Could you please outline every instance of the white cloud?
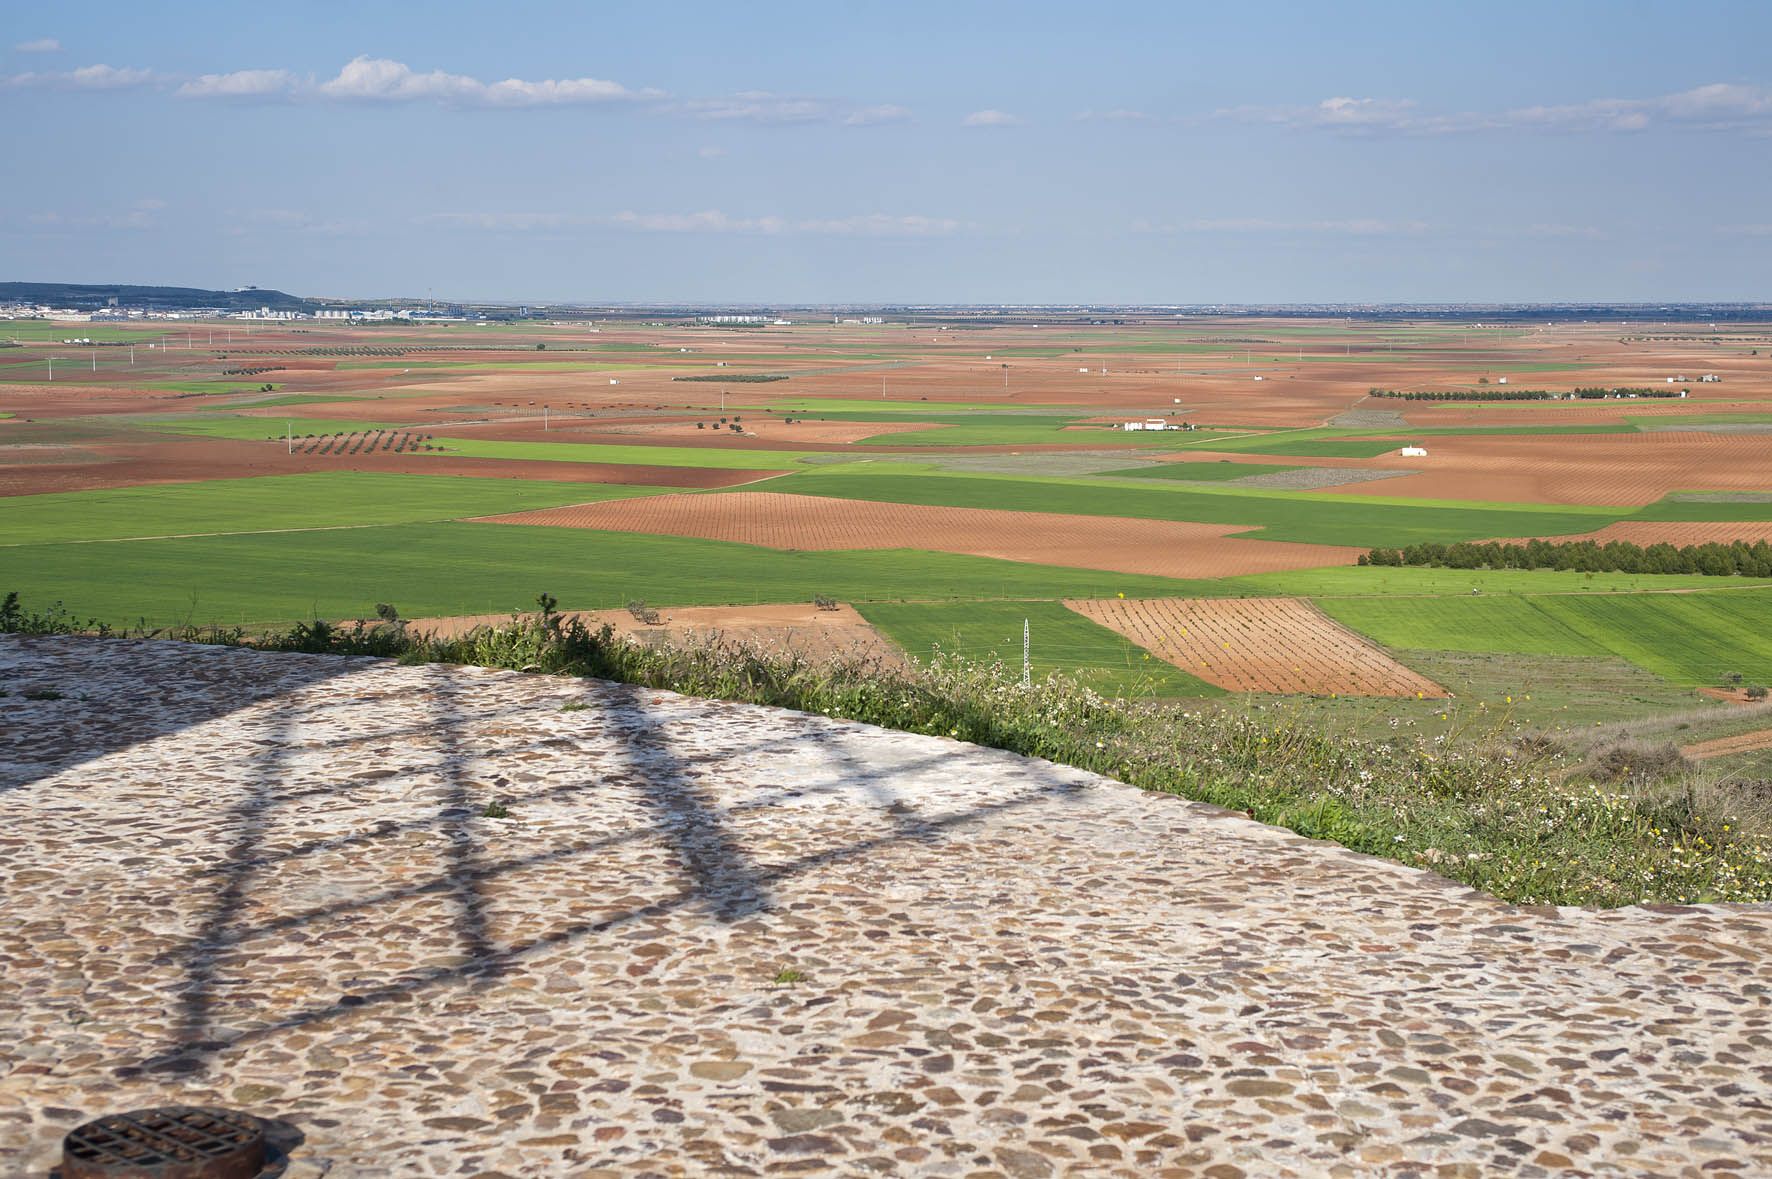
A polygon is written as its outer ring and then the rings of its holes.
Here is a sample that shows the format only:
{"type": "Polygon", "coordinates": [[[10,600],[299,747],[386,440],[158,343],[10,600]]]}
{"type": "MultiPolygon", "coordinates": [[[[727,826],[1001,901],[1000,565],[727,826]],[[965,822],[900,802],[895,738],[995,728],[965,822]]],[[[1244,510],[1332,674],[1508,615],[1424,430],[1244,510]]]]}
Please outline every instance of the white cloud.
{"type": "Polygon", "coordinates": [[[829,120],[837,115],[832,106],[823,100],[781,95],[766,91],[744,91],[725,98],[687,101],[673,106],[672,111],[703,119],[722,121],[747,121],[765,123],[799,123],[829,120]]]}
{"type": "Polygon", "coordinates": [[[5,84],[12,87],[96,91],[122,90],[160,84],[165,81],[164,76],[145,69],[112,67],[104,64],[96,64],[61,72],[29,72],[13,75],[5,79],[5,84]]]}
{"type": "Polygon", "coordinates": [[[1009,126],[1019,124],[1021,120],[1012,114],[997,109],[986,109],[969,113],[962,121],[962,125],[969,127],[988,127],[1009,126]]]}
{"type": "Polygon", "coordinates": [[[132,203],[128,208],[118,211],[89,214],[75,214],[58,211],[48,211],[30,215],[25,220],[34,227],[51,230],[119,230],[136,231],[152,229],[157,226],[157,213],[166,207],[165,202],[157,199],[144,199],[132,203]]]}
{"type": "Polygon", "coordinates": [[[524,80],[515,77],[493,82],[440,70],[420,72],[399,61],[360,55],[347,63],[333,77],[322,80],[278,68],[257,68],[208,74],[184,81],[175,91],[180,97],[196,99],[239,99],[243,98],[385,103],[430,102],[457,107],[512,108],[579,105],[662,98],[661,90],[631,89],[617,82],[594,78],[524,80]]]}
{"type": "Polygon", "coordinates": [[[845,126],[869,126],[909,120],[912,112],[906,107],[894,104],[880,104],[858,108],[847,115],[843,120],[845,126]]]}
{"type": "Polygon", "coordinates": [[[518,107],[583,104],[662,96],[660,91],[632,90],[616,82],[593,78],[526,80],[513,78],[492,82],[438,70],[421,73],[401,62],[359,55],[344,66],[336,76],[313,87],[314,94],[329,99],[390,102],[433,101],[465,106],[518,107]]]}
{"type": "Polygon", "coordinates": [[[299,210],[267,208],[229,213],[235,222],[227,231],[231,236],[238,236],[253,230],[262,230],[330,236],[343,236],[368,232],[368,224],[360,220],[321,217],[299,210]]]}
{"type": "Polygon", "coordinates": [[[909,108],[896,104],[857,105],[830,99],[779,94],[771,91],[750,90],[719,98],[686,100],[661,107],[664,112],[703,120],[781,125],[824,123],[853,127],[865,127],[905,121],[913,115],[909,108]]]}
{"type": "Polygon", "coordinates": [[[1414,100],[1334,97],[1310,106],[1239,106],[1214,111],[1212,119],[1269,124],[1297,129],[1323,129],[1354,133],[1388,133],[1434,135],[1506,129],[1531,129],[1568,132],[1636,132],[1658,127],[1772,132],[1772,92],[1757,86],[1715,83],[1680,92],[1640,99],[1600,98],[1570,104],[1529,106],[1486,112],[1423,113],[1414,100]]]}
{"type": "Polygon", "coordinates": [[[62,51],[62,44],[56,38],[40,38],[33,40],[23,41],[14,45],[14,51],[22,53],[50,53],[62,51]]]}
{"type": "Polygon", "coordinates": [[[1173,234],[1178,232],[1197,233],[1294,234],[1303,233],[1354,236],[1375,236],[1420,234],[1429,228],[1421,221],[1394,221],[1372,218],[1300,220],[1295,221],[1258,218],[1209,218],[1188,220],[1179,224],[1159,223],[1144,219],[1134,220],[1132,230],[1139,233],[1173,234]]]}
{"type": "Polygon", "coordinates": [[[414,218],[415,223],[423,225],[437,225],[491,231],[549,231],[594,225],[598,219],[584,215],[546,213],[433,213],[414,218]]]}
{"type": "Polygon", "coordinates": [[[1589,225],[1577,225],[1557,223],[1538,223],[1527,226],[1522,236],[1547,239],[1604,240],[1609,236],[1600,228],[1589,225]]]}
{"type": "Polygon", "coordinates": [[[1144,111],[1125,108],[1116,108],[1105,111],[1084,110],[1075,117],[1080,121],[1150,122],[1155,121],[1158,117],[1144,111]]]}
{"type": "Polygon", "coordinates": [[[206,74],[181,84],[176,92],[180,97],[199,98],[255,98],[287,96],[301,85],[301,79],[292,72],[281,69],[247,69],[221,74],[206,74]]]}
{"type": "Polygon", "coordinates": [[[956,219],[911,215],[865,214],[834,218],[791,218],[775,215],[747,217],[733,216],[717,209],[683,213],[649,213],[627,210],[608,215],[557,213],[436,213],[414,219],[420,224],[503,232],[553,232],[591,228],[612,228],[651,233],[680,233],[881,237],[922,237],[941,236],[960,231],[965,225],[956,219]]]}
{"type": "Polygon", "coordinates": [[[609,223],[617,226],[651,232],[664,232],[778,234],[788,230],[788,223],[780,217],[734,218],[716,209],[685,214],[620,212],[607,219],[609,223]]]}
{"type": "Polygon", "coordinates": [[[795,224],[796,231],[806,233],[872,237],[911,237],[942,236],[956,232],[963,227],[960,221],[950,218],[933,218],[919,215],[899,216],[870,214],[845,218],[801,221],[795,224]]]}

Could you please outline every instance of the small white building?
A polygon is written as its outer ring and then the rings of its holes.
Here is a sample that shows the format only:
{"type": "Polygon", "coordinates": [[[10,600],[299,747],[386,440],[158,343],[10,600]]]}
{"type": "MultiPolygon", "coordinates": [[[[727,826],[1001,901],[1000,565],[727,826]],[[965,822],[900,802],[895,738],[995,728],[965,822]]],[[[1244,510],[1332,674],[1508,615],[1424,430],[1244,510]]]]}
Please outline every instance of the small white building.
{"type": "Polygon", "coordinates": [[[1425,448],[1417,445],[1405,446],[1399,452],[1402,457],[1427,457],[1428,452],[1425,448]]]}

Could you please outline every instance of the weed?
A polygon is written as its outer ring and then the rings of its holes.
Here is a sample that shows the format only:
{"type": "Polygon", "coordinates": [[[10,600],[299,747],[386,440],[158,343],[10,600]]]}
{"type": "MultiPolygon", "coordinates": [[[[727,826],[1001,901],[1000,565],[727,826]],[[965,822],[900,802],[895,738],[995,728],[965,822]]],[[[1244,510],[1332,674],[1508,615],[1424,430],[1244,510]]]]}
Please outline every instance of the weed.
{"type": "Polygon", "coordinates": [[[590,706],[588,702],[581,700],[569,700],[561,704],[559,710],[563,712],[575,712],[587,710],[590,706]]]}
{"type": "Polygon", "coordinates": [[[40,688],[36,689],[27,689],[22,692],[23,699],[37,701],[52,701],[66,699],[65,694],[57,690],[48,688],[40,688]]]}
{"type": "MultiPolygon", "coordinates": [[[[1614,739],[1589,761],[1556,746],[1519,741],[1523,728],[1507,709],[1477,709],[1468,722],[1437,735],[1341,733],[1257,701],[1244,709],[1107,698],[1073,676],[1057,673],[1022,684],[1018,668],[943,655],[899,667],[860,655],[826,661],[714,639],[682,645],[641,644],[558,613],[555,599],[541,596],[542,613],[446,639],[389,626],[341,628],[306,622],[261,642],[270,649],[398,656],[404,661],[463,664],[603,679],[705,697],[786,707],[915,733],[948,736],[1109,775],[1144,789],[1207,802],[1345,846],[1432,870],[1512,902],[1603,905],[1772,900],[1772,811],[1741,786],[1688,763],[1671,746],[1631,745],[1614,739]]],[[[505,803],[495,800],[481,813],[488,818],[509,817],[505,803]]]]}
{"type": "Polygon", "coordinates": [[[481,813],[481,817],[492,819],[506,819],[510,817],[509,809],[503,801],[495,800],[486,804],[481,813]]]}
{"type": "Polygon", "coordinates": [[[791,986],[806,981],[808,976],[805,971],[790,967],[779,970],[773,978],[773,984],[779,986],[791,986]]]}

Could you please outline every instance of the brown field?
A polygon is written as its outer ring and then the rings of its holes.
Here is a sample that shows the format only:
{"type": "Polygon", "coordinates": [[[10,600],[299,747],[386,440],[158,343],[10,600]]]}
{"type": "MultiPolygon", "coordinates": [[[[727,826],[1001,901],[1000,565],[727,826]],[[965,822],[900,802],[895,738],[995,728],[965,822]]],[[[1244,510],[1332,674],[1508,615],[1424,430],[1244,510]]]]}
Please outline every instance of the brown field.
{"type": "MultiPolygon", "coordinates": [[[[498,438],[845,452],[866,436],[880,456],[929,452],[882,436],[914,430],[914,423],[786,423],[761,411],[802,398],[887,400],[948,408],[955,402],[1015,408],[1073,407],[1082,417],[1179,416],[1202,424],[1270,429],[1318,426],[1350,411],[1400,415],[1419,427],[1622,422],[1627,417],[1678,419],[1695,413],[1772,411],[1772,331],[1756,325],[1568,323],[1479,329],[1447,322],[1152,317],[1119,325],[1088,325],[1074,315],[1030,314],[953,331],[919,322],[860,325],[812,321],[767,329],[612,321],[488,328],[462,324],[276,325],[139,323],[125,329],[140,345],[134,366],[117,346],[82,351],[26,340],[0,366],[0,411],[16,414],[5,430],[19,442],[93,442],[44,434],[62,425],[129,431],[129,443],[181,449],[177,436],[140,437],[138,417],[215,412],[377,421],[498,438]],[[1720,374],[1719,383],[1688,382],[1690,400],[1450,404],[1372,399],[1367,390],[1471,388],[1506,375],[1511,389],[1612,385],[1664,386],[1668,375],[1720,374]],[[693,431],[693,421],[719,407],[723,390],[730,411],[747,417],[751,438],[693,431]],[[260,383],[276,385],[275,393],[352,398],[291,408],[252,406],[260,383]],[[721,374],[720,362],[735,376],[768,371],[790,379],[766,384],[675,383],[676,376],[721,374]],[[34,379],[38,362],[61,355],[69,369],[54,385],[34,379]],[[544,403],[554,412],[556,429],[543,432],[537,419],[544,403]]],[[[1772,489],[1772,435],[1683,433],[1662,435],[1429,437],[1430,460],[1237,456],[1239,461],[1417,471],[1392,480],[1344,485],[1337,494],[1634,505],[1676,489],[1772,489]]],[[[67,471],[60,487],[161,479],[183,460],[158,461],[135,452],[67,471]]],[[[934,448],[945,454],[1079,450],[1099,442],[1087,429],[1046,446],[934,448]]],[[[216,453],[201,455],[202,478],[274,469],[216,453]]],[[[44,486],[12,472],[27,462],[0,457],[0,491],[20,495],[44,486]]],[[[1186,451],[1162,458],[1207,459],[1204,451],[1186,451]]]]}
{"type": "MultiPolygon", "coordinates": [[[[759,439],[775,446],[788,446],[847,444],[877,436],[931,429],[928,423],[795,420],[791,423],[775,418],[753,416],[740,423],[744,428],[744,436],[759,439]]],[[[673,445],[692,445],[739,436],[727,429],[698,429],[694,421],[623,423],[605,426],[603,431],[615,436],[636,435],[651,439],[666,439],[673,445]]]]}
{"type": "Polygon", "coordinates": [[[488,517],[488,522],[606,530],[695,537],[791,550],[923,549],[1033,563],[1180,578],[1223,577],[1352,563],[1362,549],[1231,538],[1250,526],[1183,523],[1150,520],[879,503],[766,492],[731,492],[717,495],[661,495],[633,501],[599,503],[488,517]]]}
{"type": "MultiPolygon", "coordinates": [[[[1588,533],[1555,537],[1558,542],[1589,540],[1600,542],[1621,541],[1645,546],[1662,543],[1684,546],[1712,543],[1728,544],[1738,540],[1750,543],[1761,541],[1772,543],[1772,522],[1712,522],[1628,521],[1618,522],[1588,533]]],[[[1504,543],[1523,543],[1524,537],[1504,543]]]]}
{"type": "MultiPolygon", "coordinates": [[[[646,625],[626,610],[570,612],[563,617],[579,620],[593,630],[607,624],[617,633],[642,642],[660,642],[678,645],[709,641],[731,642],[819,662],[846,659],[869,660],[889,666],[905,666],[905,654],[850,606],[840,603],[834,611],[800,604],[662,608],[660,625],[646,625]]],[[[511,622],[511,615],[477,615],[413,620],[411,629],[443,637],[455,637],[482,626],[498,626],[511,622]]]]}
{"type": "Polygon", "coordinates": [[[1725,434],[1674,432],[1602,435],[1525,435],[1441,436],[1422,439],[1428,458],[1405,458],[1395,452],[1357,463],[1337,459],[1337,463],[1418,472],[1379,482],[1351,484],[1332,489],[1335,494],[1436,499],[1572,504],[1644,505],[1681,490],[1772,491],[1772,434],[1725,434]]]}
{"type": "Polygon", "coordinates": [[[1122,635],[1175,666],[1227,690],[1325,695],[1445,697],[1446,691],[1300,599],[1254,598],[1250,599],[1119,599],[1065,602],[1068,608],[1122,635]]]}
{"type": "Polygon", "coordinates": [[[730,487],[769,477],[778,472],[641,465],[572,463],[547,460],[494,460],[436,454],[379,452],[332,456],[287,454],[280,443],[172,436],[152,441],[65,446],[44,450],[0,446],[0,496],[104,489],[137,485],[305,473],[324,470],[370,471],[704,489],[730,487]]]}

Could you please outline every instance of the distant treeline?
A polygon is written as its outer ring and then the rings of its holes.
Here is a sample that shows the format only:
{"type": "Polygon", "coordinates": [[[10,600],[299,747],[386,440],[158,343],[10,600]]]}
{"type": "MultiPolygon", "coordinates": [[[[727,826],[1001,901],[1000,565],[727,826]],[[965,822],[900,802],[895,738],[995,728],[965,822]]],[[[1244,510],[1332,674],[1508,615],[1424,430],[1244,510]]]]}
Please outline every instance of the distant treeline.
{"type": "Polygon", "coordinates": [[[1428,391],[1401,391],[1375,388],[1369,389],[1369,396],[1417,401],[1459,402],[1528,401],[1564,399],[1570,397],[1583,400],[1596,400],[1614,398],[1679,398],[1683,390],[1667,387],[1579,387],[1572,394],[1540,389],[1495,389],[1428,391]]]}
{"type": "Polygon", "coordinates": [[[1402,391],[1372,388],[1368,395],[1378,398],[1389,398],[1416,401],[1523,401],[1556,399],[1564,395],[1553,391],[1532,389],[1500,389],[1432,391],[1402,391]]]}
{"type": "Polygon", "coordinates": [[[1716,576],[1772,577],[1772,545],[1765,541],[1698,544],[1678,547],[1666,542],[1644,546],[1620,540],[1602,544],[1591,540],[1558,542],[1534,539],[1523,544],[1489,542],[1429,543],[1397,548],[1376,548],[1358,558],[1357,565],[1386,567],[1419,566],[1465,569],[1544,569],[1584,572],[1620,572],[1638,574],[1694,574],[1716,576]]]}
{"type": "Polygon", "coordinates": [[[677,376],[670,379],[675,382],[710,382],[733,383],[764,383],[787,380],[788,376],[781,374],[711,374],[707,375],[677,376]]]}

